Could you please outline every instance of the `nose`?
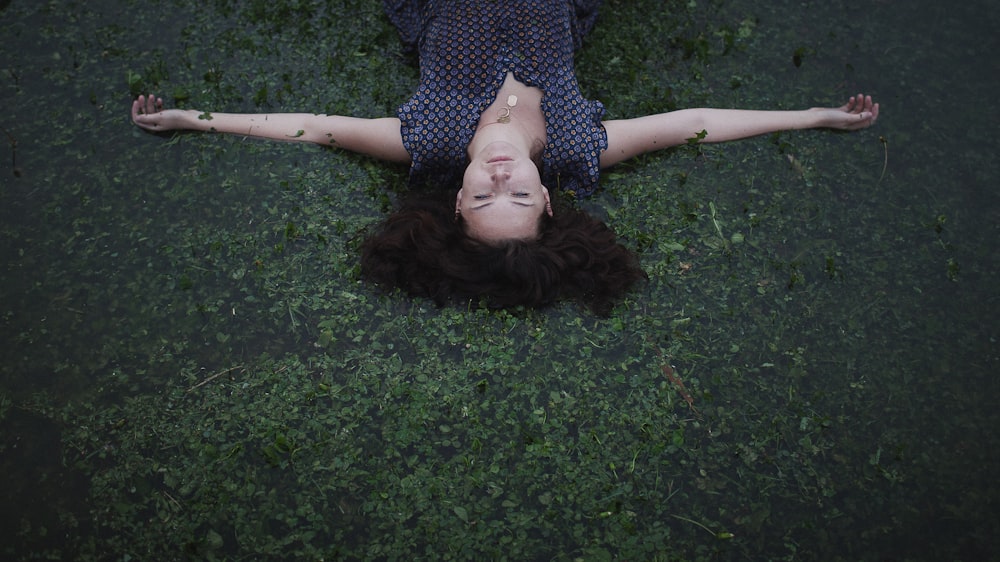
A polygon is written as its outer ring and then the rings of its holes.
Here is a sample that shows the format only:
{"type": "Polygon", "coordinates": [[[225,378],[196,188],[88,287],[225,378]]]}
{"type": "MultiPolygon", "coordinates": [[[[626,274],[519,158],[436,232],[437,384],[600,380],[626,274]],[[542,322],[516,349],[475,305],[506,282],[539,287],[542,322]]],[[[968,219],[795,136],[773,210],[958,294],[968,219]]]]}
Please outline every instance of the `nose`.
{"type": "Polygon", "coordinates": [[[493,183],[497,184],[502,181],[506,181],[510,179],[511,175],[510,171],[504,170],[494,170],[490,177],[493,183]]]}

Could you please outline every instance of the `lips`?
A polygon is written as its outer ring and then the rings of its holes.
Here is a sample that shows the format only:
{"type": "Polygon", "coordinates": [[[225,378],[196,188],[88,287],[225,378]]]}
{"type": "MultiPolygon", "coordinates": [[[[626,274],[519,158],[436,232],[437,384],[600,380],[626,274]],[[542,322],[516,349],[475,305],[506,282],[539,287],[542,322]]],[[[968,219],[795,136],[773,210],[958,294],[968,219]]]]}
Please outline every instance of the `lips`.
{"type": "Polygon", "coordinates": [[[504,156],[500,156],[498,157],[494,157],[487,161],[488,164],[496,163],[498,162],[513,161],[513,158],[508,157],[504,156]]]}

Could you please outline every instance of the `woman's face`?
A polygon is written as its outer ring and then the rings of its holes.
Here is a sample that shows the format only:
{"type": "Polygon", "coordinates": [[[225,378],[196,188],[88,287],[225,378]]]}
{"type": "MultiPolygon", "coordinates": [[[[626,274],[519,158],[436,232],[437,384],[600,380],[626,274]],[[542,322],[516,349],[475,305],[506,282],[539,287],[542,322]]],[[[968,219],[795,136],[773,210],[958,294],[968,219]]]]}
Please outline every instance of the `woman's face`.
{"type": "Polygon", "coordinates": [[[504,142],[492,142],[474,157],[464,173],[463,186],[456,197],[456,212],[460,213],[468,235],[479,240],[491,242],[513,239],[532,239],[538,236],[542,213],[552,214],[548,190],[542,185],[538,169],[530,159],[504,142]]]}

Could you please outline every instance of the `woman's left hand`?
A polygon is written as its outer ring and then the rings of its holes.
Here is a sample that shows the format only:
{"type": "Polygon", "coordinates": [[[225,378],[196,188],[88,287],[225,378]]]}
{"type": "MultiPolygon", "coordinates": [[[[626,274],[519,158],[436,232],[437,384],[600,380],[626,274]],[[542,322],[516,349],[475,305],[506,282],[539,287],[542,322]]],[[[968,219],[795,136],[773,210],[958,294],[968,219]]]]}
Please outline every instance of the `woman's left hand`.
{"type": "Polygon", "coordinates": [[[150,93],[149,97],[141,95],[133,101],[131,112],[132,121],[138,126],[148,131],[157,132],[179,129],[192,128],[187,110],[164,109],[163,100],[150,93]]]}

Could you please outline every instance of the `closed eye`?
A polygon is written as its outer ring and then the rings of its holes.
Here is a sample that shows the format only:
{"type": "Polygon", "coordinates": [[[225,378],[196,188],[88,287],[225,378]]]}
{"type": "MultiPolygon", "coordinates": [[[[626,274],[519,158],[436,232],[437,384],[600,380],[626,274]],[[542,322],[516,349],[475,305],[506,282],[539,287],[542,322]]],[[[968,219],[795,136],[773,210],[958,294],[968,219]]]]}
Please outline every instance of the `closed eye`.
{"type": "MultiPolygon", "coordinates": [[[[511,195],[512,197],[521,198],[527,198],[531,196],[531,194],[526,192],[512,192],[511,195]]],[[[474,195],[473,198],[475,200],[486,200],[491,198],[493,194],[480,194],[478,195],[474,195]]]]}

